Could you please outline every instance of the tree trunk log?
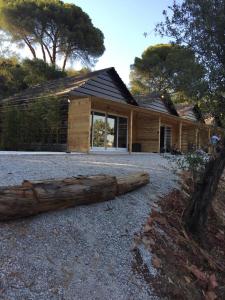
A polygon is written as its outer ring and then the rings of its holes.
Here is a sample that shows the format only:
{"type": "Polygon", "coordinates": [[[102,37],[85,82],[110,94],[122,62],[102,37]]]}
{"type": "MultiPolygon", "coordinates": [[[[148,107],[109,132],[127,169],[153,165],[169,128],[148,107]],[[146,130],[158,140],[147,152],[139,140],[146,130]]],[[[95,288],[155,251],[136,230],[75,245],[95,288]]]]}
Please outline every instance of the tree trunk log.
{"type": "Polygon", "coordinates": [[[111,200],[117,196],[131,191],[148,183],[149,181],[149,175],[146,173],[140,173],[128,176],[124,178],[117,178],[113,176],[101,175],[91,176],[85,177],[83,176],[61,180],[52,180],[32,182],[28,181],[24,181],[21,186],[9,187],[0,188],[0,221],[16,219],[21,217],[25,217],[53,210],[94,203],[111,200]]]}
{"type": "Polygon", "coordinates": [[[134,173],[136,174],[131,174],[127,176],[117,177],[117,184],[118,186],[117,191],[117,195],[121,195],[134,190],[149,183],[149,174],[147,173],[134,173]]]}
{"type": "Polygon", "coordinates": [[[204,228],[208,218],[208,211],[217,190],[219,181],[223,173],[225,166],[225,148],[224,146],[214,159],[211,159],[207,165],[201,182],[197,183],[194,191],[192,195],[190,206],[187,209],[185,215],[185,224],[188,231],[194,234],[200,235],[204,228]]]}

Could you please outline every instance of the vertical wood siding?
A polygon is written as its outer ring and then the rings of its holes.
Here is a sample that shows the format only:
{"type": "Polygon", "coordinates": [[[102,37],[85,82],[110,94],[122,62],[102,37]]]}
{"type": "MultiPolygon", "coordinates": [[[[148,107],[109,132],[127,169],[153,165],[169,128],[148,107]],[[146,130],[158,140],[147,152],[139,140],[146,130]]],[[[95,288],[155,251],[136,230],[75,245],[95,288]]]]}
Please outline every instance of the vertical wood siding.
{"type": "Polygon", "coordinates": [[[158,152],[159,144],[159,118],[154,116],[155,117],[148,117],[137,114],[135,115],[134,122],[133,143],[139,143],[141,144],[142,152],[158,152]]]}
{"type": "Polygon", "coordinates": [[[88,152],[90,147],[90,119],[91,107],[91,103],[90,99],[83,99],[79,100],[71,100],[69,107],[68,116],[68,151],[84,152],[88,152]]]}
{"type": "Polygon", "coordinates": [[[192,126],[183,126],[182,131],[182,152],[188,152],[186,151],[190,150],[191,145],[194,145],[192,146],[196,147],[196,128],[192,126]]]}

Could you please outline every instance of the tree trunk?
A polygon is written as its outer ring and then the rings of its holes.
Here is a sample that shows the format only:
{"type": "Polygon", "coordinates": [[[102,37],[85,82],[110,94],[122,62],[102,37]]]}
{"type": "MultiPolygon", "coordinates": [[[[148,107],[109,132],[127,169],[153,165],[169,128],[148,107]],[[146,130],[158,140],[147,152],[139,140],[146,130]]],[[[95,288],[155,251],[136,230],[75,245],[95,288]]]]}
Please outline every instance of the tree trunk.
{"type": "Polygon", "coordinates": [[[46,56],[44,47],[42,43],[40,43],[42,51],[42,54],[44,62],[46,62],[46,56]]]}
{"type": "Polygon", "coordinates": [[[208,217],[208,211],[217,190],[218,184],[221,177],[223,173],[225,166],[225,148],[224,146],[214,159],[211,159],[207,165],[201,182],[197,183],[193,193],[190,206],[187,209],[185,215],[185,223],[187,230],[193,234],[200,235],[206,224],[208,217]]]}
{"type": "Polygon", "coordinates": [[[56,65],[56,60],[57,46],[57,41],[58,40],[54,41],[52,51],[52,61],[53,65],[56,65]]]}
{"type": "Polygon", "coordinates": [[[28,47],[30,50],[32,54],[34,59],[36,59],[37,58],[35,50],[29,41],[28,38],[25,38],[23,39],[25,43],[28,47]]]}
{"type": "Polygon", "coordinates": [[[66,65],[68,58],[68,54],[65,54],[64,60],[63,63],[62,71],[65,71],[66,65]]]}
{"type": "Polygon", "coordinates": [[[48,54],[49,58],[51,63],[53,64],[53,59],[51,55],[50,51],[44,42],[43,44],[44,48],[48,54]]]}
{"type": "Polygon", "coordinates": [[[21,186],[9,187],[0,188],[0,221],[9,220],[38,214],[42,212],[71,207],[79,205],[83,205],[105,201],[114,199],[117,196],[125,193],[149,183],[149,173],[138,173],[123,177],[117,178],[113,176],[99,175],[86,177],[82,176],[75,178],[70,178],[62,180],[51,180],[35,182],[24,181],[21,186]]]}

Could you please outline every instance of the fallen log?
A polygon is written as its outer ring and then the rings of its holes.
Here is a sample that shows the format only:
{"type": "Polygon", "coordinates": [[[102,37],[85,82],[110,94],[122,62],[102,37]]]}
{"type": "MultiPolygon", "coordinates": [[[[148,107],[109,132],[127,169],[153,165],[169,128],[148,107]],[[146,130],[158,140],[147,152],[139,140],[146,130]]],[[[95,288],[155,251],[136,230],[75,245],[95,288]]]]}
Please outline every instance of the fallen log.
{"type": "Polygon", "coordinates": [[[126,176],[117,177],[117,187],[118,185],[117,191],[117,195],[121,195],[132,191],[136,189],[149,183],[149,174],[145,172],[141,172],[143,173],[138,173],[130,174],[126,176]]]}
{"type": "Polygon", "coordinates": [[[106,175],[87,176],[87,177],[82,176],[64,179],[62,180],[49,180],[32,182],[28,181],[24,181],[21,186],[7,187],[0,188],[0,221],[3,221],[26,217],[53,210],[61,209],[81,205],[85,205],[114,199],[118,195],[124,194],[144,185],[149,183],[149,173],[137,173],[122,177],[118,177],[106,175]]]}

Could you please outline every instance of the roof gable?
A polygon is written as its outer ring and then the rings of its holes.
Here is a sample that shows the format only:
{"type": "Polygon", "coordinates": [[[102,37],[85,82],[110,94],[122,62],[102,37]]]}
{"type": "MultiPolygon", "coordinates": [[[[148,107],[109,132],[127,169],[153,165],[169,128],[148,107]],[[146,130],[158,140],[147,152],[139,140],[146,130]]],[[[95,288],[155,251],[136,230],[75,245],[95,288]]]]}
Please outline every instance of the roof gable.
{"type": "Polygon", "coordinates": [[[135,97],[137,101],[139,106],[142,107],[159,112],[166,113],[172,115],[178,116],[178,114],[174,106],[172,101],[167,97],[165,98],[159,97],[159,95],[141,95],[135,97]]]}
{"type": "Polygon", "coordinates": [[[74,88],[69,94],[80,96],[84,96],[89,95],[111,100],[124,103],[125,102],[130,104],[137,105],[135,100],[113,67],[102,71],[86,80],[81,85],[74,88]]]}
{"type": "Polygon", "coordinates": [[[196,105],[184,104],[181,104],[177,105],[177,110],[179,114],[180,117],[182,118],[196,122],[200,121],[203,122],[204,122],[204,120],[202,116],[202,114],[198,106],[196,105]]]}

